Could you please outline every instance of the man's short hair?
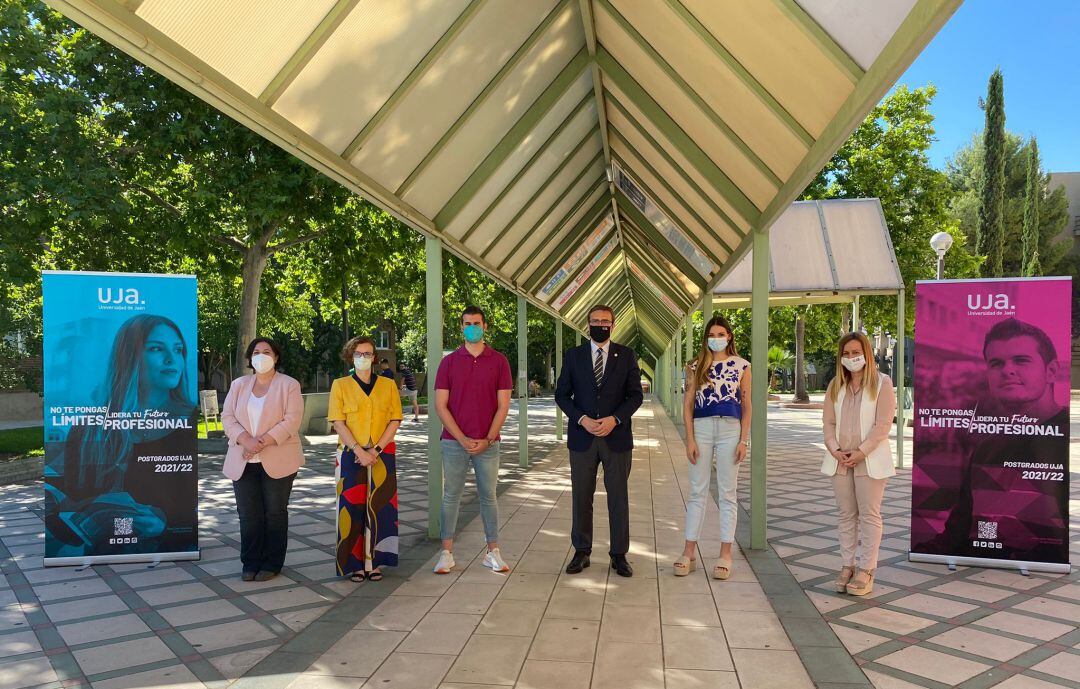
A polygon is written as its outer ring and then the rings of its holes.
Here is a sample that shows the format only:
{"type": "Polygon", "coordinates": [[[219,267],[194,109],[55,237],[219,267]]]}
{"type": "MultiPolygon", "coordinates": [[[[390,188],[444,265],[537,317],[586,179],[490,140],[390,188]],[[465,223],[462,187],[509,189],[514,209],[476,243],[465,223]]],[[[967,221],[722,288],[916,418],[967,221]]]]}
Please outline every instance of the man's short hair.
{"type": "Polygon", "coordinates": [[[600,311],[604,311],[608,312],[611,316],[611,320],[614,321],[615,317],[614,311],[611,307],[604,304],[594,304],[589,310],[587,314],[587,319],[590,320],[593,313],[600,311]]]}
{"type": "Polygon", "coordinates": [[[1030,337],[1035,340],[1040,355],[1046,365],[1057,360],[1056,350],[1051,340],[1042,329],[1014,318],[1010,318],[999,322],[992,327],[985,336],[983,350],[984,359],[986,359],[986,352],[990,342],[1008,340],[1025,336],[1030,337]]]}
{"type": "Polygon", "coordinates": [[[486,316],[484,311],[480,307],[473,305],[468,305],[462,312],[462,320],[465,316],[472,315],[480,315],[482,322],[486,325],[486,316]]]}
{"type": "Polygon", "coordinates": [[[380,363],[389,365],[389,361],[387,358],[383,358],[380,363]]]}

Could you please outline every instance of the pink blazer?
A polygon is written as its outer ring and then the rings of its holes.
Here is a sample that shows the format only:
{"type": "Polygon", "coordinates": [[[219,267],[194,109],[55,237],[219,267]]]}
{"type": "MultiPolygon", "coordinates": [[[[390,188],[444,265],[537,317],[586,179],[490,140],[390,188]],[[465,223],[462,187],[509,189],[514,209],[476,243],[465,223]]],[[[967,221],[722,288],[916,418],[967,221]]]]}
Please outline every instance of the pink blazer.
{"type": "Polygon", "coordinates": [[[253,373],[233,380],[225,400],[221,415],[224,431],[229,441],[228,449],[223,467],[224,475],[234,481],[240,479],[247,463],[243,456],[244,448],[236,441],[245,431],[256,437],[265,433],[274,438],[277,444],[261,451],[260,458],[266,472],[271,478],[283,478],[296,472],[305,462],[299,436],[299,429],[303,414],[303,401],[300,384],[297,380],[278,372],[272,380],[266,397],[258,429],[252,429],[248,411],[248,403],[256,378],[253,373]]]}

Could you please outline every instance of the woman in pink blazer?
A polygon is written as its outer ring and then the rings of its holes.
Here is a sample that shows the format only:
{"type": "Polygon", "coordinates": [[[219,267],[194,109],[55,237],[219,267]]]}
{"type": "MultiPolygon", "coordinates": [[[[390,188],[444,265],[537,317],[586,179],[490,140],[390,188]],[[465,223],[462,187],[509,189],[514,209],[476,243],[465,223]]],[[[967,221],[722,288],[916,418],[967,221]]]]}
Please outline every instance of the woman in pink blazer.
{"type": "Polygon", "coordinates": [[[278,345],[268,338],[257,338],[248,345],[246,356],[254,374],[238,378],[232,382],[223,406],[222,421],[229,444],[223,468],[224,475],[232,480],[240,522],[242,574],[243,581],[267,581],[280,573],[285,559],[288,535],[288,502],[293,482],[299,468],[305,461],[298,434],[303,412],[303,401],[299,382],[277,370],[280,364],[281,351],[278,345]]]}

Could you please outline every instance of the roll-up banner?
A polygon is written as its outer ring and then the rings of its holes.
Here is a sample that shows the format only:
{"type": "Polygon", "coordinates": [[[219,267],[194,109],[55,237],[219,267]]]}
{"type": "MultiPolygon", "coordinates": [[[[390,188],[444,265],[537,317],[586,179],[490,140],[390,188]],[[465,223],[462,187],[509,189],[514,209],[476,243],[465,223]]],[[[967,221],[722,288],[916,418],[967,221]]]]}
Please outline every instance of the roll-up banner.
{"type": "Polygon", "coordinates": [[[910,560],[1052,572],[1069,572],[1069,433],[1071,326],[1071,278],[1042,278],[923,281],[916,284],[914,387],[914,443],[910,560]]]}
{"type": "Polygon", "coordinates": [[[199,557],[197,518],[197,289],[195,276],[46,271],[42,274],[45,467],[45,565],[62,565],[195,559],[199,557]]]}

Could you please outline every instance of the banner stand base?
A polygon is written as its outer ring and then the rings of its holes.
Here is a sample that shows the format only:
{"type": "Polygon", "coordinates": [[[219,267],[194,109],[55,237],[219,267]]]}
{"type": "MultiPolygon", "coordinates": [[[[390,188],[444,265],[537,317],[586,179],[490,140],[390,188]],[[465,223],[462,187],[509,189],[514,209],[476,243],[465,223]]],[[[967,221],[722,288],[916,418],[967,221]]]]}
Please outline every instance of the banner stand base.
{"type": "Polygon", "coordinates": [[[74,566],[85,567],[102,564],[123,564],[148,563],[148,567],[154,567],[161,562],[170,561],[189,561],[201,559],[201,550],[183,552],[104,555],[44,558],[44,567],[65,566],[74,566]]]}
{"type": "Polygon", "coordinates": [[[1072,568],[1070,563],[1053,563],[1005,560],[998,559],[908,552],[908,561],[913,562],[943,564],[948,565],[951,570],[958,566],[969,566],[1017,570],[1026,576],[1031,571],[1063,574],[1071,573],[1072,568]]]}

